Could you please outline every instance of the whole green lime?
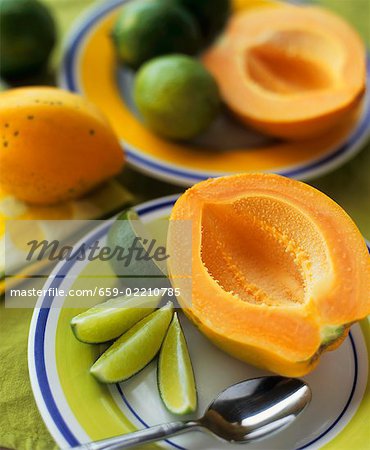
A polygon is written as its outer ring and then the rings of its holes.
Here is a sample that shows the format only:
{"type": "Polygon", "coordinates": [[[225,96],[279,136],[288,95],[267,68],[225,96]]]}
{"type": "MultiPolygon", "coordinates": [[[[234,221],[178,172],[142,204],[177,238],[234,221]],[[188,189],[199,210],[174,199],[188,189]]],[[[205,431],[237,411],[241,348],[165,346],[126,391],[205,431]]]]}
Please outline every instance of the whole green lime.
{"type": "Polygon", "coordinates": [[[56,30],[54,20],[46,6],[36,0],[0,0],[0,53],[1,57],[0,66],[0,72],[2,76],[9,77],[25,75],[37,71],[46,66],[47,62],[56,40],[56,30]]]}
{"type": "Polygon", "coordinates": [[[206,45],[212,42],[225,26],[231,12],[231,0],[172,0],[190,12],[196,19],[199,25],[203,40],[203,43],[206,45]]]}
{"type": "Polygon", "coordinates": [[[196,21],[192,15],[178,5],[161,0],[136,0],[125,4],[114,26],[112,34],[118,57],[124,63],[134,68],[138,68],[141,64],[154,57],[161,55],[173,53],[182,53],[192,55],[199,51],[201,43],[200,32],[196,21]]]}
{"type": "Polygon", "coordinates": [[[139,71],[135,80],[134,91],[134,99],[137,107],[143,118],[145,124],[155,132],[165,137],[176,139],[188,139],[194,137],[206,129],[211,123],[219,112],[221,103],[219,89],[212,75],[204,68],[200,62],[184,55],[170,55],[156,58],[145,64],[139,71]]]}

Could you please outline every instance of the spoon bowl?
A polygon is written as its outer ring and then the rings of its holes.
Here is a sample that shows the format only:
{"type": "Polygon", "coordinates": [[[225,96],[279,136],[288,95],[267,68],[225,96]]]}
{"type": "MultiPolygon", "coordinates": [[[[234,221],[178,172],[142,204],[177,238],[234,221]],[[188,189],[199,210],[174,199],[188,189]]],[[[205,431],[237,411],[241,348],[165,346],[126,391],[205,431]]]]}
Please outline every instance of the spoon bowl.
{"type": "Polygon", "coordinates": [[[298,379],[273,376],[251,379],[234,385],[221,392],[210,405],[204,416],[199,421],[201,425],[217,437],[225,441],[243,443],[262,438],[287,426],[301,413],[311,400],[311,390],[306,383],[298,379]]]}

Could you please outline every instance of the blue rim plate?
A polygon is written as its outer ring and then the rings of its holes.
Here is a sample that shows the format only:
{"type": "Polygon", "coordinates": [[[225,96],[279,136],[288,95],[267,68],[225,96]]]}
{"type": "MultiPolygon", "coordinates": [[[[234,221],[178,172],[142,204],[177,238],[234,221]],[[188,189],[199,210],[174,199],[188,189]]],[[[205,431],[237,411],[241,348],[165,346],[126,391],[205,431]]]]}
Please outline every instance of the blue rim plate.
{"type": "MultiPolygon", "coordinates": [[[[78,343],[70,331],[69,322],[62,318],[63,299],[57,298],[52,291],[47,295],[40,298],[34,312],[30,329],[28,356],[31,383],[37,404],[47,426],[60,447],[68,448],[93,439],[108,437],[109,430],[97,429],[96,414],[101,422],[129,421],[133,428],[141,428],[177,419],[165,410],[159,398],[156,382],[156,370],[153,364],[127,382],[107,387],[99,385],[88,373],[88,366],[83,368],[93,346],[78,343]],[[95,384],[97,400],[105,405],[115,404],[100,413],[81,406],[86,398],[71,398],[69,390],[73,388],[73,396],[83,395],[84,386],[87,382],[95,384]],[[77,352],[81,370],[69,370],[69,352],[77,352]],[[57,338],[62,328],[63,334],[63,347],[58,346],[57,338]],[[118,419],[116,408],[122,414],[118,419]]],[[[247,447],[252,450],[273,449],[289,450],[329,448],[336,450],[340,442],[353,442],[351,450],[363,450],[369,444],[366,440],[366,411],[370,406],[366,400],[370,387],[368,375],[369,357],[369,323],[353,326],[349,336],[338,350],[325,354],[318,368],[305,378],[313,390],[313,401],[302,416],[288,429],[260,443],[252,443],[247,447]],[[362,428],[361,438],[358,428],[359,424],[362,428]]],[[[227,386],[238,381],[267,373],[237,361],[215,348],[185,319],[183,325],[187,338],[197,380],[200,408],[202,412],[215,394],[227,386]]],[[[196,433],[183,436],[164,442],[164,448],[176,448],[182,450],[222,450],[236,448],[231,445],[225,445],[209,437],[196,433]]],[[[136,208],[143,221],[149,223],[167,216],[178,196],[171,196],[143,204],[136,208]]],[[[45,287],[68,289],[68,271],[81,263],[73,260],[60,263],[55,269],[45,287]]],[[[111,223],[107,221],[82,240],[87,243],[104,238],[111,223]]],[[[131,430],[123,427],[121,433],[131,430]]]]}

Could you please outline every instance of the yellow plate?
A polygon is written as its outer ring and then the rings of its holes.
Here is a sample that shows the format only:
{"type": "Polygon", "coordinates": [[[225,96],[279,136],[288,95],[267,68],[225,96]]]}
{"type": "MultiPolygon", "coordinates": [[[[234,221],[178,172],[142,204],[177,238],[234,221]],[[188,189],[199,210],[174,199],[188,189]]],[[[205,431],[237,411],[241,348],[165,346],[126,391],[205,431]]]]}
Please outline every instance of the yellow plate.
{"type": "MultiPolygon", "coordinates": [[[[108,0],[94,7],[79,20],[67,43],[61,67],[60,85],[64,88],[81,93],[101,108],[109,118],[126,151],[128,162],[138,169],[150,175],[181,185],[187,186],[206,178],[245,171],[269,171],[295,178],[306,179],[324,173],[340,165],[351,157],[359,150],[369,134],[370,112],[370,103],[367,98],[361,110],[355,113],[352,122],[345,127],[331,132],[321,138],[295,144],[274,140],[244,127],[225,114],[221,115],[206,133],[189,143],[177,143],[160,138],[143,126],[133,106],[132,91],[134,72],[117,64],[113,47],[110,37],[112,26],[124,1],[120,0],[108,0]]],[[[284,5],[279,2],[268,0],[235,0],[234,8],[239,9],[284,5]]]]}

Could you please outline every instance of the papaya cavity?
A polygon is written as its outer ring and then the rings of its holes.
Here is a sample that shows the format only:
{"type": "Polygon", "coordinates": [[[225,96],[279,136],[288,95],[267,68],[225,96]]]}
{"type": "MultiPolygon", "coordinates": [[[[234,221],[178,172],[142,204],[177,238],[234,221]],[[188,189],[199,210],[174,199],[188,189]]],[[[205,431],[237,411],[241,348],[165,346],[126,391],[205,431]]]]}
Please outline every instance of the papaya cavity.
{"type": "Polygon", "coordinates": [[[257,85],[266,90],[276,94],[285,95],[328,89],[332,88],[338,82],[336,72],[343,59],[343,55],[339,48],[325,36],[306,31],[296,30],[282,30],[274,32],[264,41],[248,49],[245,59],[247,74],[257,85]]]}
{"type": "MultiPolygon", "coordinates": [[[[309,253],[305,248],[304,235],[304,230],[310,227],[305,218],[298,218],[299,212],[290,207],[282,207],[281,202],[268,197],[251,196],[247,199],[241,199],[226,205],[211,204],[204,206],[202,218],[202,260],[209,273],[223,289],[250,303],[281,306],[291,303],[304,303],[307,299],[309,292],[307,286],[312,279],[312,264],[309,253]],[[290,237],[286,232],[276,225],[268,222],[265,218],[278,210],[297,218],[302,234],[298,232],[294,238],[290,237]]],[[[320,236],[313,230],[313,237],[319,246],[320,236]]],[[[320,254],[314,257],[321,258],[320,254]]],[[[322,261],[317,261],[319,266],[322,261]]]]}

